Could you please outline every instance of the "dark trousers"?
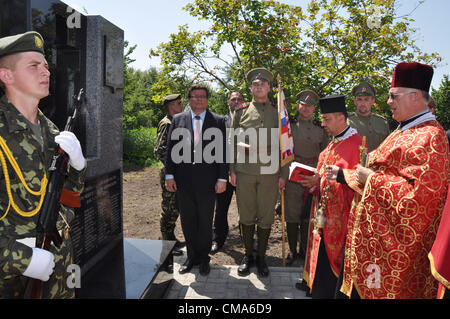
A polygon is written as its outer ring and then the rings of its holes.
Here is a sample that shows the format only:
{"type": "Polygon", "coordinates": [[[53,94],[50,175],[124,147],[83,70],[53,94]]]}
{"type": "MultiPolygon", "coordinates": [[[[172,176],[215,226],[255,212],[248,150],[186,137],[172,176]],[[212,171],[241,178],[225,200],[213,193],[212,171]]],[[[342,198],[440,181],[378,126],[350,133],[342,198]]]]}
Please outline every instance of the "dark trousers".
{"type": "Polygon", "coordinates": [[[210,259],[209,254],[212,242],[212,225],[216,195],[214,191],[196,191],[188,189],[183,189],[179,188],[177,191],[177,196],[179,204],[181,224],[186,243],[187,251],[187,256],[193,263],[209,262],[210,259]]]}
{"type": "Polygon", "coordinates": [[[312,291],[312,299],[334,299],[337,281],[337,278],[332,271],[328,257],[326,251],[323,238],[322,238],[319,249],[317,265],[316,272],[313,284],[312,291]]]}
{"type": "Polygon", "coordinates": [[[223,246],[226,239],[229,231],[228,218],[228,212],[229,208],[235,189],[228,181],[225,193],[217,194],[216,203],[214,222],[213,235],[213,240],[217,242],[219,246],[223,246]]]}

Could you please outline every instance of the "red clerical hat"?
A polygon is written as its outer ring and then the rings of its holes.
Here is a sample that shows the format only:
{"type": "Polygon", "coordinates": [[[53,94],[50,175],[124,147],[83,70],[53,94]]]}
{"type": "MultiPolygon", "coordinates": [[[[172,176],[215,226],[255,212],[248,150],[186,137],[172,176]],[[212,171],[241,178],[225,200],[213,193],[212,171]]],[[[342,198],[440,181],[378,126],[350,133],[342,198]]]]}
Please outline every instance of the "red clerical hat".
{"type": "Polygon", "coordinates": [[[430,87],[433,75],[433,70],[432,66],[415,62],[410,63],[402,62],[397,65],[394,71],[392,81],[391,88],[398,87],[412,88],[421,90],[427,92],[429,92],[430,87]]]}

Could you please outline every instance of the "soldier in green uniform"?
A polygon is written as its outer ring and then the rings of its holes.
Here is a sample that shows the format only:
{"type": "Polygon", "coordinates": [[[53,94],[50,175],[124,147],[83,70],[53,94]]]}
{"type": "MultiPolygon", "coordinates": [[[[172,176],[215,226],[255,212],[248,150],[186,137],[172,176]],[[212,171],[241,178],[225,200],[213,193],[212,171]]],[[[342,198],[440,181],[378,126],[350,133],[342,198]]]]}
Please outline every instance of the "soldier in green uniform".
{"type": "MultiPolygon", "coordinates": [[[[165,167],[163,166],[160,171],[160,183],[162,190],[162,202],[161,204],[162,212],[160,216],[160,228],[163,240],[169,240],[176,241],[174,252],[174,255],[180,255],[183,253],[180,249],[184,246],[184,242],[178,241],[174,233],[176,222],[179,216],[179,211],[176,193],[170,192],[165,188],[165,167]]],[[[180,94],[173,94],[165,97],[162,104],[166,107],[167,115],[159,122],[158,126],[156,143],[154,148],[154,152],[158,159],[163,163],[165,163],[167,148],[167,142],[169,129],[172,121],[173,116],[183,111],[183,107],[180,94]]]]}
{"type": "Polygon", "coordinates": [[[70,157],[68,174],[64,186],[63,194],[70,194],[75,201],[67,200],[66,196],[61,197],[61,207],[57,225],[57,229],[61,231],[66,228],[74,216],[74,206],[78,206],[80,194],[83,188],[86,164],[79,141],[72,132],[59,132],[57,128],[38,108],[39,101],[48,95],[50,74],[44,54],[44,44],[41,35],[35,31],[0,39],[0,83],[5,93],[0,99],[0,158],[1,162],[0,183],[0,298],[23,298],[29,277],[43,281],[42,298],[74,298],[74,290],[67,285],[69,274],[67,270],[72,263],[72,247],[70,237],[63,241],[61,247],[57,248],[52,244],[49,251],[34,247],[36,238],[36,225],[45,193],[50,164],[59,145],[70,157]]]}
{"type": "MultiPolygon", "coordinates": [[[[316,167],[320,152],[328,145],[329,141],[328,135],[323,129],[318,121],[313,120],[313,115],[320,97],[313,90],[305,90],[297,94],[299,116],[296,122],[292,122],[291,126],[294,144],[295,161],[312,167],[316,167]]],[[[286,261],[287,265],[291,265],[296,258],[305,256],[308,234],[309,216],[302,214],[305,205],[304,199],[308,196],[309,190],[304,188],[301,184],[294,182],[288,181],[286,185],[285,198],[285,214],[287,235],[290,251],[286,261]],[[297,248],[299,225],[301,237],[299,255],[297,252],[297,248]]]]}
{"type": "Polygon", "coordinates": [[[235,111],[231,126],[235,130],[240,129],[244,132],[257,131],[256,136],[265,131],[267,135],[267,142],[262,139],[239,145],[233,137],[231,141],[235,156],[232,160],[230,166],[230,183],[236,187],[236,196],[240,220],[240,224],[245,256],[238,270],[238,274],[242,276],[249,274],[249,269],[255,262],[252,252],[253,248],[253,239],[256,225],[258,247],[257,251],[256,264],[259,276],[264,277],[269,276],[269,270],[265,261],[265,255],[274,218],[274,211],[280,188],[284,188],[288,167],[286,166],[284,177],[280,176],[280,166],[278,162],[274,172],[270,171],[265,172],[264,168],[272,164],[262,163],[260,155],[269,153],[270,159],[275,155],[279,159],[279,147],[271,147],[271,128],[279,128],[277,107],[269,101],[270,83],[273,79],[272,73],[264,68],[260,68],[250,71],[246,77],[251,84],[253,99],[250,104],[235,111]],[[237,153],[244,154],[245,161],[238,161],[237,153]],[[257,156],[255,161],[250,160],[252,154],[257,156]]]}
{"type": "Polygon", "coordinates": [[[357,110],[356,113],[350,113],[348,117],[348,125],[349,125],[357,130],[360,136],[366,136],[369,152],[377,148],[381,143],[390,133],[389,125],[386,119],[380,115],[372,113],[371,109],[375,102],[376,89],[369,83],[364,81],[353,88],[352,93],[354,97],[354,101],[357,110]]]}

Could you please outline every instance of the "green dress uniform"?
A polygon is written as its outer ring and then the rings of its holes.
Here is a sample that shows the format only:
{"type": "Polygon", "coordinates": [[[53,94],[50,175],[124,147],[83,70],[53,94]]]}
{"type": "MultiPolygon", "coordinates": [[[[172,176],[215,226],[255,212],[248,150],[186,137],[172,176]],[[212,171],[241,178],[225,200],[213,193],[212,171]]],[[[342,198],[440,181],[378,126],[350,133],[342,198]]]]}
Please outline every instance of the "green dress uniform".
{"type": "MultiPolygon", "coordinates": [[[[253,239],[256,225],[257,225],[258,251],[256,262],[260,276],[268,276],[268,270],[264,260],[272,225],[274,221],[275,206],[279,195],[278,182],[280,175],[280,161],[274,172],[264,172],[264,168],[270,167],[271,163],[267,164],[261,161],[261,154],[266,154],[271,158],[273,151],[280,160],[280,152],[278,144],[274,149],[271,144],[271,129],[276,129],[278,142],[279,140],[279,124],[277,107],[273,105],[268,101],[264,103],[258,103],[253,100],[250,104],[235,111],[231,126],[235,130],[239,129],[245,132],[256,131],[257,142],[251,140],[250,150],[245,152],[241,151],[233,139],[234,157],[230,165],[230,172],[236,173],[236,197],[240,219],[241,233],[244,246],[245,258],[241,266],[246,265],[238,271],[240,275],[248,274],[248,266],[253,263],[253,239]],[[266,145],[261,146],[260,133],[265,129],[267,138],[266,145]],[[243,154],[244,160],[239,159],[238,153],[243,154]],[[256,161],[252,161],[252,154],[256,154],[256,161]]],[[[272,74],[265,69],[259,68],[249,72],[247,77],[250,82],[263,81],[270,83],[273,78],[272,74]]],[[[287,179],[288,167],[284,166],[282,176],[287,179]]]]}
{"type": "MultiPolygon", "coordinates": [[[[164,240],[175,240],[174,232],[177,220],[179,215],[179,211],[176,193],[169,192],[165,186],[165,167],[163,166],[160,171],[160,183],[162,191],[162,200],[161,205],[162,211],[160,215],[160,229],[164,240]]],[[[172,116],[166,115],[160,122],[158,125],[156,143],[154,148],[154,152],[157,158],[163,163],[165,163],[167,148],[167,144],[168,134],[172,119],[172,116]]]]}
{"type": "Polygon", "coordinates": [[[348,120],[348,125],[349,125],[357,130],[359,135],[363,137],[366,136],[366,140],[369,152],[375,150],[381,143],[390,133],[389,125],[386,119],[382,116],[373,113],[369,116],[365,117],[360,116],[355,113],[349,113],[348,120]]]}
{"type": "MultiPolygon", "coordinates": [[[[329,144],[329,138],[327,134],[319,124],[314,120],[304,120],[298,119],[295,123],[291,122],[292,135],[294,143],[295,161],[316,168],[319,155],[323,149],[329,144]]],[[[287,225],[287,229],[288,241],[291,253],[295,256],[297,251],[298,233],[298,228],[300,224],[301,243],[301,251],[304,255],[306,249],[309,220],[306,216],[302,216],[302,210],[304,206],[305,188],[299,183],[289,181],[286,183],[285,196],[285,218],[287,225]]]]}
{"type": "MultiPolygon", "coordinates": [[[[32,255],[32,249],[29,242],[34,246],[36,231],[36,224],[39,217],[39,213],[31,217],[24,217],[12,207],[6,190],[11,189],[13,199],[21,211],[28,212],[36,209],[39,204],[40,196],[34,196],[27,191],[7,158],[1,165],[0,178],[0,298],[23,298],[29,278],[22,275],[29,265],[32,255]],[[5,168],[10,179],[9,183],[5,177],[5,168]]],[[[54,140],[59,133],[55,125],[39,111],[38,117],[41,136],[34,134],[31,125],[3,95],[0,100],[0,135],[17,163],[29,188],[34,191],[40,191],[44,173],[48,176],[48,171],[52,158],[58,147],[54,140]]],[[[48,282],[43,282],[43,298],[75,298],[74,289],[68,289],[67,280],[70,275],[67,271],[67,267],[72,264],[72,246],[70,238],[64,240],[60,248],[56,248],[52,243],[50,251],[55,256],[55,269],[48,282]]],[[[82,193],[84,182],[85,170],[78,171],[70,167],[64,186],[67,190],[77,193],[82,193]]],[[[74,216],[74,209],[61,204],[60,215],[57,224],[57,230],[66,229],[66,222],[70,223],[74,216]]],[[[6,157],[6,152],[5,148],[0,148],[0,152],[6,157]]]]}

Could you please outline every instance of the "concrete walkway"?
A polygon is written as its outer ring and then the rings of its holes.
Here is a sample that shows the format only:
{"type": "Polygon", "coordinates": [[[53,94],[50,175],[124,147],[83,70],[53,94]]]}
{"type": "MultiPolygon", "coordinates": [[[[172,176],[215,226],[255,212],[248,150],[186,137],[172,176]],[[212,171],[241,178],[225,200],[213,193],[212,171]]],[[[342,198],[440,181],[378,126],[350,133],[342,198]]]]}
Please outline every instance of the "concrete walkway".
{"type": "Polygon", "coordinates": [[[185,262],[185,255],[178,257],[174,257],[174,269],[173,276],[174,280],[167,295],[167,299],[309,299],[304,291],[296,289],[295,285],[304,270],[300,267],[269,267],[270,275],[264,279],[257,276],[256,267],[252,267],[250,275],[243,277],[239,276],[237,272],[238,266],[234,265],[229,266],[215,265],[211,264],[211,270],[208,276],[201,276],[199,273],[199,267],[195,266],[190,272],[182,275],[178,273],[180,266],[185,262]]]}

